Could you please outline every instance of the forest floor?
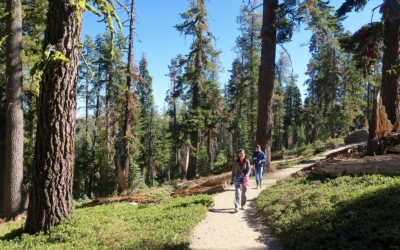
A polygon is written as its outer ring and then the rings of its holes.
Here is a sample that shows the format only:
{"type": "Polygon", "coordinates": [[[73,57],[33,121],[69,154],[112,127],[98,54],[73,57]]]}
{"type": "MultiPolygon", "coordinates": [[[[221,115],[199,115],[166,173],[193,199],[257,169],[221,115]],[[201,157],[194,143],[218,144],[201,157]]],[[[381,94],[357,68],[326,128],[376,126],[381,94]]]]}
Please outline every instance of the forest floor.
{"type": "Polygon", "coordinates": [[[265,189],[274,185],[278,182],[290,178],[291,174],[296,172],[315,163],[316,159],[325,159],[326,155],[346,148],[355,144],[344,146],[331,150],[325,152],[321,155],[305,163],[293,166],[271,173],[265,173],[263,177],[263,189],[256,189],[255,180],[254,175],[250,179],[250,184],[247,196],[247,203],[244,210],[240,210],[236,213],[233,212],[234,204],[234,186],[227,186],[223,192],[213,195],[215,205],[206,213],[206,218],[193,229],[190,236],[190,249],[195,250],[209,250],[216,249],[218,250],[247,249],[251,250],[256,249],[264,249],[277,250],[284,249],[277,239],[273,235],[260,215],[256,212],[255,202],[259,194],[265,189]]]}

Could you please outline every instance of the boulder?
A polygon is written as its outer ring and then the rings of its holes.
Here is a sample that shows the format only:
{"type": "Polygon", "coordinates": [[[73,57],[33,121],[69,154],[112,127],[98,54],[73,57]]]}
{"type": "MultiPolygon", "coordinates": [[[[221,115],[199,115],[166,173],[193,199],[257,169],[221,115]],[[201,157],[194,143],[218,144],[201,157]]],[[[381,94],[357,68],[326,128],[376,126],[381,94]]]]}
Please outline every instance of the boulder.
{"type": "Polygon", "coordinates": [[[358,131],[357,131],[349,135],[344,139],[345,145],[351,144],[355,143],[366,142],[368,141],[368,137],[369,137],[368,131],[367,131],[363,129],[358,131]]]}

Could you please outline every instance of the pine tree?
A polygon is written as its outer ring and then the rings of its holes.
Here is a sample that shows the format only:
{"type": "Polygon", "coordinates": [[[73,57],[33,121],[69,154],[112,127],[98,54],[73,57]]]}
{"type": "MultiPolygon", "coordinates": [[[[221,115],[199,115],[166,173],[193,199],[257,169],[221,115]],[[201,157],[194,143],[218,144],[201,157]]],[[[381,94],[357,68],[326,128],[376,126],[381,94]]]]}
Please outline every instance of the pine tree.
{"type": "Polygon", "coordinates": [[[153,149],[155,138],[154,122],[156,114],[155,113],[154,103],[152,91],[152,78],[148,70],[148,63],[144,53],[139,63],[139,79],[136,90],[139,100],[139,114],[141,123],[140,142],[142,149],[141,159],[142,166],[142,170],[146,170],[147,174],[147,181],[153,184],[154,176],[154,172],[152,167],[154,167],[154,156],[153,149]]]}
{"type": "MultiPolygon", "coordinates": [[[[82,15],[82,10],[80,5],[61,0],[62,1],[50,1],[44,43],[44,52],[43,60],[36,69],[42,72],[42,78],[40,86],[40,93],[38,103],[38,118],[34,167],[32,171],[32,187],[30,191],[30,199],[25,229],[28,233],[32,234],[42,231],[47,232],[62,219],[73,213],[72,194],[72,182],[74,158],[74,140],[76,109],[76,103],[79,45],[82,15]],[[60,13],[55,15],[52,13],[60,13]]],[[[108,4],[108,10],[105,14],[110,21],[115,14],[115,10],[108,4]]]]}
{"type": "Polygon", "coordinates": [[[211,110],[204,110],[202,106],[203,101],[200,93],[204,90],[206,90],[209,78],[216,72],[214,67],[213,60],[220,53],[212,48],[211,43],[212,35],[208,29],[207,18],[207,14],[205,6],[205,0],[195,0],[197,1],[192,1],[188,11],[181,14],[181,18],[185,21],[183,23],[175,26],[177,30],[185,35],[189,35],[194,37],[190,52],[186,59],[186,82],[190,85],[191,95],[190,110],[187,114],[186,123],[187,121],[187,127],[190,131],[191,153],[189,159],[189,164],[186,174],[186,178],[190,179],[195,177],[197,168],[199,148],[200,146],[200,131],[198,131],[204,127],[204,115],[211,110]]]}
{"type": "Polygon", "coordinates": [[[10,218],[16,215],[20,212],[22,204],[23,162],[23,118],[22,95],[22,76],[23,72],[22,65],[22,13],[20,0],[8,0],[6,3],[6,12],[8,12],[6,24],[6,31],[8,35],[6,41],[6,82],[7,90],[6,94],[7,99],[6,104],[7,109],[6,113],[5,158],[4,185],[4,217],[10,218]]]}
{"type": "Polygon", "coordinates": [[[133,108],[134,104],[133,102],[131,86],[136,77],[133,63],[134,37],[135,8],[135,1],[133,0],[131,2],[131,9],[129,15],[129,24],[130,22],[129,31],[128,51],[127,74],[125,96],[125,109],[123,131],[124,135],[123,140],[123,155],[121,161],[121,166],[118,166],[118,181],[120,192],[127,192],[127,179],[129,175],[130,159],[130,144],[132,141],[131,122],[133,114],[133,108]]]}
{"type": "MultiPolygon", "coordinates": [[[[379,11],[382,13],[382,22],[374,23],[364,26],[350,37],[346,39],[344,47],[358,54],[359,63],[363,65],[368,73],[374,64],[379,55],[378,47],[378,43],[383,40],[382,76],[381,87],[382,101],[388,115],[389,120],[393,123],[400,118],[400,93],[399,88],[400,80],[400,46],[399,42],[400,38],[400,19],[397,17],[400,10],[400,3],[396,0],[384,0],[379,11]]],[[[345,14],[353,9],[358,10],[362,9],[369,0],[356,1],[352,0],[346,0],[338,10],[337,15],[342,18],[345,14]]]]}

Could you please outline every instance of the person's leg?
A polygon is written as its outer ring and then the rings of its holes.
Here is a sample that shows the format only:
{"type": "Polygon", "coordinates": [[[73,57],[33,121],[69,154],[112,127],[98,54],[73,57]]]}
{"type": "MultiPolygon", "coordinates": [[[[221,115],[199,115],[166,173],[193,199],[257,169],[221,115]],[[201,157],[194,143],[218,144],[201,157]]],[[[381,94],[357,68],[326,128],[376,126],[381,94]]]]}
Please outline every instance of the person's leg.
{"type": "Polygon", "coordinates": [[[259,182],[259,175],[258,177],[259,173],[258,175],[259,171],[259,168],[257,167],[254,168],[255,174],[256,184],[256,188],[258,188],[259,182]]]}
{"type": "Polygon", "coordinates": [[[241,185],[239,184],[240,185],[235,184],[235,196],[234,203],[235,211],[237,211],[237,209],[240,205],[239,204],[241,192],[241,185]]]}
{"type": "Polygon", "coordinates": [[[259,178],[260,188],[262,188],[262,179],[263,171],[263,167],[258,168],[261,170],[259,170],[260,172],[259,178]]]}
{"type": "Polygon", "coordinates": [[[241,203],[241,208],[243,209],[247,201],[247,193],[248,187],[247,187],[243,185],[241,185],[242,187],[241,203]]]}

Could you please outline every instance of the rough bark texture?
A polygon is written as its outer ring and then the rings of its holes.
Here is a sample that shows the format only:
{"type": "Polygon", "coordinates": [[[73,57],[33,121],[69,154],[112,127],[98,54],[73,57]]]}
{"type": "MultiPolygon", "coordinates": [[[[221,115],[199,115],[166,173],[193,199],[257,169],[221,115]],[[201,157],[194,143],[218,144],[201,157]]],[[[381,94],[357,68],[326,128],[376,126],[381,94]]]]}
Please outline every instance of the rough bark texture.
{"type": "Polygon", "coordinates": [[[384,149],[382,141],[382,138],[388,134],[392,130],[393,126],[387,116],[385,106],[381,105],[383,101],[379,93],[375,102],[374,100],[373,108],[369,122],[369,130],[368,151],[368,155],[380,155],[384,153],[384,149]]]}
{"type": "Polygon", "coordinates": [[[4,217],[10,218],[18,214],[22,207],[22,193],[23,171],[23,119],[22,96],[22,31],[21,4],[21,0],[8,0],[6,3],[6,11],[12,12],[7,17],[6,28],[8,36],[6,42],[6,78],[7,84],[6,121],[5,156],[4,189],[4,217]]]}
{"type": "Polygon", "coordinates": [[[124,133],[123,147],[122,170],[118,169],[118,183],[123,183],[123,186],[119,185],[119,193],[127,191],[127,180],[129,173],[130,158],[129,154],[130,146],[129,146],[131,135],[131,122],[132,98],[131,88],[133,73],[133,62],[134,28],[134,9],[135,1],[133,0],[131,2],[131,14],[129,18],[130,22],[129,37],[128,53],[127,74],[126,90],[125,97],[126,97],[125,104],[125,112],[124,125],[123,129],[124,133]],[[126,175],[119,175],[121,171],[126,175]]]}
{"type": "Polygon", "coordinates": [[[345,175],[352,175],[375,174],[379,174],[396,175],[400,174],[400,167],[399,163],[400,159],[400,154],[389,154],[387,155],[383,155],[378,157],[374,156],[367,156],[361,159],[350,158],[333,162],[322,164],[321,165],[317,164],[313,166],[311,172],[315,174],[322,175],[326,175],[334,177],[345,175]]]}
{"type": "Polygon", "coordinates": [[[275,26],[276,20],[276,14],[275,12],[277,8],[278,2],[277,0],[263,0],[263,21],[261,37],[262,38],[261,63],[259,70],[258,89],[259,96],[258,97],[258,115],[256,141],[259,144],[266,155],[267,159],[265,166],[265,172],[271,171],[271,143],[272,121],[272,115],[273,97],[274,89],[275,67],[276,41],[276,30],[275,26]]]}
{"type": "MultiPolygon", "coordinates": [[[[1,121],[0,128],[0,211],[3,211],[4,206],[3,202],[4,198],[4,176],[5,162],[4,158],[5,154],[5,124],[6,122],[4,118],[0,120],[1,121]]],[[[0,93],[0,112],[5,113],[5,91],[4,93],[3,90],[0,93]]]]}
{"type": "MultiPolygon", "coordinates": [[[[51,0],[49,4],[44,44],[54,46],[54,50],[58,51],[70,60],[70,65],[52,60],[47,60],[40,85],[40,95],[38,99],[38,119],[35,150],[35,158],[32,173],[32,187],[30,193],[30,201],[25,231],[32,234],[42,231],[47,232],[63,218],[73,214],[72,193],[72,184],[74,157],[74,139],[76,111],[78,51],[78,45],[80,34],[80,26],[68,0],[51,0]]],[[[53,50],[50,55],[54,54],[53,50]]]]}
{"type": "Polygon", "coordinates": [[[400,9],[400,2],[396,0],[385,0],[381,10],[383,11],[385,29],[384,32],[384,40],[382,66],[382,81],[381,88],[383,103],[385,105],[389,120],[393,123],[400,118],[400,19],[398,16],[400,9]]]}

